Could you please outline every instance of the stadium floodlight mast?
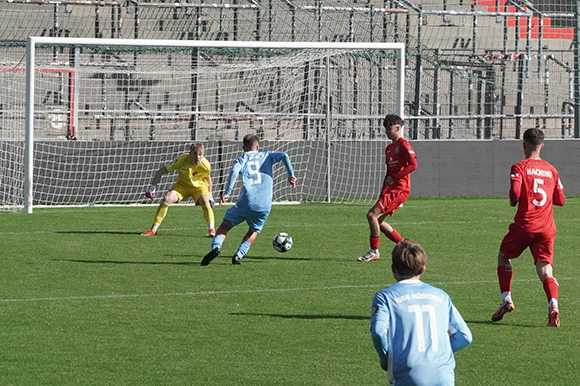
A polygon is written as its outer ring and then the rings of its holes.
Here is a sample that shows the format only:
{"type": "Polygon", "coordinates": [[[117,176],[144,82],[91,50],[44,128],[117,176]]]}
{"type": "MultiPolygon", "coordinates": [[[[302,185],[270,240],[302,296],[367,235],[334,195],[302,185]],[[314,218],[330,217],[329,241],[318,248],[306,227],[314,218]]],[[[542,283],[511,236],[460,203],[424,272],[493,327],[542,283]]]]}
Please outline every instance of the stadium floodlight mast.
{"type": "MultiPolygon", "coordinates": [[[[232,49],[249,49],[284,50],[288,49],[305,50],[313,49],[346,50],[390,51],[396,54],[396,77],[391,88],[397,94],[391,96],[394,103],[391,110],[403,117],[404,113],[404,89],[405,47],[404,43],[341,42],[273,42],[251,41],[205,41],[183,40],[135,39],[106,39],[84,38],[40,37],[28,37],[26,49],[26,91],[25,118],[24,181],[23,204],[25,213],[32,213],[34,185],[33,176],[34,159],[33,154],[34,141],[35,97],[35,53],[38,45],[71,46],[103,46],[155,48],[153,47],[183,48],[232,49]]],[[[77,117],[77,113],[70,116],[74,126],[77,117]]],[[[327,122],[330,122],[331,112],[327,110],[327,122]]],[[[70,102],[76,109],[78,104],[75,100],[70,102]]]]}

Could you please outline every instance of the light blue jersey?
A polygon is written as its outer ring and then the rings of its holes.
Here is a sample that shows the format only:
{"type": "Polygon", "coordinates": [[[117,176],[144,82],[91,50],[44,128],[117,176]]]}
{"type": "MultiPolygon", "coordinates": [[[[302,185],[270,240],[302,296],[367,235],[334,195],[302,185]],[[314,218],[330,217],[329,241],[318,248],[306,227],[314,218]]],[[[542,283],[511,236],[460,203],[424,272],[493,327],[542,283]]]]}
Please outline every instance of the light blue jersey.
{"type": "MultiPolygon", "coordinates": [[[[248,224],[250,231],[260,233],[269,214],[272,206],[273,182],[273,165],[282,161],[286,169],[288,178],[294,177],[294,172],[288,155],[284,152],[266,152],[250,151],[237,158],[230,172],[224,196],[230,197],[238,176],[242,175],[242,190],[234,206],[228,209],[224,216],[224,222],[228,222],[234,227],[244,221],[248,224]]],[[[226,236],[219,233],[222,226],[220,225],[217,235],[212,240],[212,251],[203,258],[202,265],[206,265],[219,254],[226,236]]],[[[232,264],[240,264],[240,260],[249,252],[253,239],[246,235],[232,259],[232,264]]]]}
{"type": "Polygon", "coordinates": [[[233,190],[238,174],[242,176],[243,189],[235,205],[240,209],[261,212],[270,211],[272,204],[273,184],[272,169],[274,164],[282,161],[286,169],[288,177],[294,176],[294,172],[288,156],[285,152],[266,152],[250,151],[237,158],[233,167],[229,175],[227,187],[224,194],[229,197],[233,190]]]}
{"type": "Polygon", "coordinates": [[[417,280],[403,280],[376,293],[372,302],[371,337],[380,359],[382,367],[387,369],[390,384],[398,386],[407,385],[424,385],[433,386],[454,385],[454,374],[455,362],[453,353],[471,343],[472,337],[470,330],[447,294],[442,290],[417,280]]]}

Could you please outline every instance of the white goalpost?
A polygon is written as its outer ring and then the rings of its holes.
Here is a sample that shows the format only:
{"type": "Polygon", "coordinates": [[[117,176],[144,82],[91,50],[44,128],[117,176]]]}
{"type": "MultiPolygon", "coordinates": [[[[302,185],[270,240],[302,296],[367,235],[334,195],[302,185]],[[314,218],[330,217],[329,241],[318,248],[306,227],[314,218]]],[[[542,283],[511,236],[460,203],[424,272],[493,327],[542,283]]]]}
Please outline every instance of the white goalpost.
{"type": "MultiPolygon", "coordinates": [[[[22,198],[12,197],[12,203],[0,202],[0,206],[21,206],[29,214],[35,206],[113,204],[146,204],[143,193],[154,171],[187,149],[192,142],[203,142],[206,147],[206,156],[212,165],[215,197],[220,195],[233,160],[241,153],[241,138],[249,132],[260,136],[262,149],[286,151],[290,155],[299,180],[299,186],[295,191],[285,186],[282,172],[276,178],[274,196],[277,201],[358,202],[376,197],[384,172],[384,149],[387,141],[381,122],[386,113],[404,114],[405,48],[403,43],[342,43],[104,39],[28,37],[25,66],[19,74],[26,81],[14,87],[13,93],[26,89],[23,120],[16,112],[11,128],[16,133],[12,139],[24,142],[22,198]]],[[[168,189],[175,178],[165,177],[159,190],[168,189]]],[[[0,82],[5,82],[1,77],[14,74],[0,71],[0,82]]]]}

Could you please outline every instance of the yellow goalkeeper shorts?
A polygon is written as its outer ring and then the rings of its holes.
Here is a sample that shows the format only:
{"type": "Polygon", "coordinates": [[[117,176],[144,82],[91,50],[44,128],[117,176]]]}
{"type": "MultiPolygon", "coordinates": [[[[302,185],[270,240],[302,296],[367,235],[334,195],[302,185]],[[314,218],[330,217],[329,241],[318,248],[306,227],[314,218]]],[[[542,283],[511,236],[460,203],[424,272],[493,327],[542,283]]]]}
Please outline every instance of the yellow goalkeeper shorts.
{"type": "Polygon", "coordinates": [[[177,194],[180,202],[189,197],[192,197],[194,202],[196,205],[200,196],[205,195],[209,195],[209,189],[207,185],[203,185],[202,187],[197,188],[179,183],[176,183],[171,190],[175,191],[177,194]]]}

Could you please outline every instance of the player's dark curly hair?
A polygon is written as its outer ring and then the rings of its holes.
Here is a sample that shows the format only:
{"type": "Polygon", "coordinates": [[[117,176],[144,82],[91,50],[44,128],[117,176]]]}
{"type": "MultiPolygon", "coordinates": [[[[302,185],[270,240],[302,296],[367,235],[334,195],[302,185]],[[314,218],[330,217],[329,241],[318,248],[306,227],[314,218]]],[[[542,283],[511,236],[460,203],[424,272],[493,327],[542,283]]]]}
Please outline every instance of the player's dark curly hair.
{"type": "Polygon", "coordinates": [[[530,144],[530,145],[537,146],[541,145],[544,141],[544,134],[542,130],[540,129],[534,128],[530,128],[525,131],[523,137],[524,141],[530,144]]]}
{"type": "Polygon", "coordinates": [[[402,278],[408,278],[422,274],[427,263],[427,256],[421,245],[410,239],[406,238],[399,242],[394,248],[392,252],[392,271],[398,274],[402,278]]]}
{"type": "Polygon", "coordinates": [[[384,119],[383,124],[384,128],[389,128],[390,126],[397,125],[403,126],[404,125],[404,121],[399,115],[395,114],[387,114],[384,119]]]}

